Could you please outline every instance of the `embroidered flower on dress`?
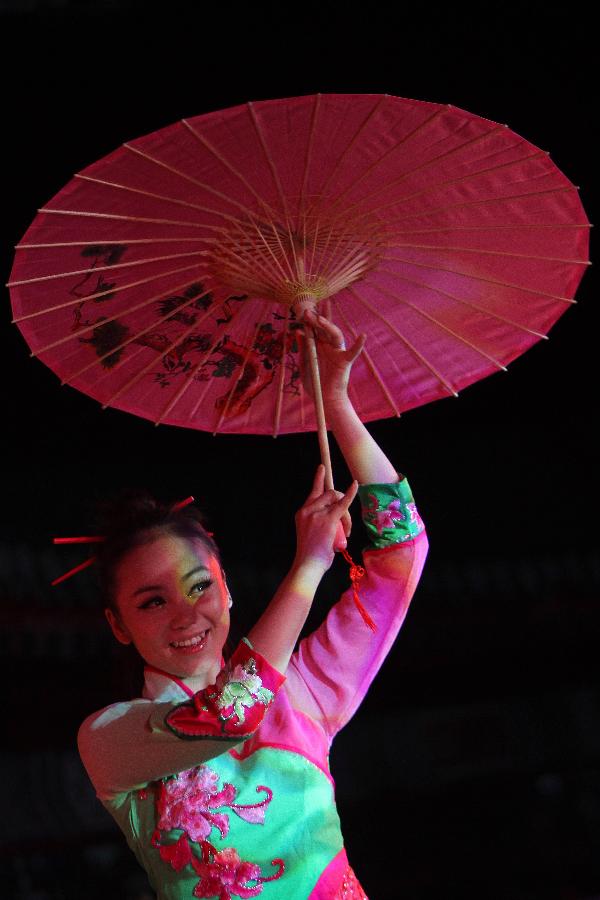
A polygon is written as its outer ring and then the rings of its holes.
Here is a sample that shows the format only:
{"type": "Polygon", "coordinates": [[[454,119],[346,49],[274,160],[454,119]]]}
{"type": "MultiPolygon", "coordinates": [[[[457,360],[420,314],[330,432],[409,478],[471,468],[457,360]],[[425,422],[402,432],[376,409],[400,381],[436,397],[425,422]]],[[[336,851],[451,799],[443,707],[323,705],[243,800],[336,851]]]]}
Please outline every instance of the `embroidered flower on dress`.
{"type": "Polygon", "coordinates": [[[199,898],[217,897],[221,900],[232,900],[233,895],[245,898],[255,897],[262,892],[264,882],[277,880],[284,873],[284,864],[281,859],[272,860],[272,865],[278,865],[278,871],[269,877],[262,877],[260,866],[241,859],[235,848],[226,848],[219,852],[207,842],[202,843],[202,861],[192,858],[192,865],[197,874],[201,876],[193,891],[193,896],[199,898]],[[251,881],[255,881],[254,886],[247,883],[251,881]]]}
{"type": "Polygon", "coordinates": [[[397,499],[392,501],[384,507],[380,507],[378,499],[373,493],[367,494],[370,502],[364,517],[376,527],[379,535],[381,535],[384,528],[394,528],[396,523],[404,521],[406,517],[401,511],[401,501],[397,499]]]}
{"type": "Polygon", "coordinates": [[[245,719],[244,707],[250,709],[258,702],[268,706],[274,698],[273,692],[262,686],[262,681],[257,672],[255,660],[251,658],[242,665],[238,665],[231,671],[225,669],[218,676],[216,682],[218,694],[211,696],[220,712],[221,719],[226,720],[236,716],[239,724],[244,723],[245,719]]]}
{"type": "Polygon", "coordinates": [[[262,891],[263,886],[260,882],[254,886],[249,886],[247,882],[259,879],[261,874],[260,866],[242,860],[235,848],[226,848],[222,851],[214,853],[213,862],[201,862],[194,859],[193,864],[195,871],[202,877],[193,890],[193,896],[199,898],[206,898],[217,897],[221,900],[231,900],[233,895],[245,898],[256,896],[262,891]]]}
{"type": "Polygon", "coordinates": [[[218,787],[219,775],[207,766],[199,766],[161,782],[157,803],[159,819],[157,825],[159,830],[181,829],[187,833],[192,840],[198,842],[207,838],[213,827],[217,827],[222,837],[226,836],[229,830],[229,817],[224,813],[218,813],[211,811],[217,808],[230,806],[235,801],[236,791],[233,785],[226,783],[220,791],[218,787]]]}

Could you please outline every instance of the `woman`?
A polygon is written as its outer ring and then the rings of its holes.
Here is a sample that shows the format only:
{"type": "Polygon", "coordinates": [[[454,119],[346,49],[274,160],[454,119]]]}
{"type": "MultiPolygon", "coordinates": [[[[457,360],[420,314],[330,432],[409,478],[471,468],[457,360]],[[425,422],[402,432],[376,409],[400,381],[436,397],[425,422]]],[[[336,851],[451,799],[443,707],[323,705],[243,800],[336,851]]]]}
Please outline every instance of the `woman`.
{"type": "Polygon", "coordinates": [[[309,312],[305,318],[317,330],[326,417],[355,480],[345,494],[324,490],[324,468],[319,466],[309,498],[296,516],[297,550],[291,569],[256,625],[224,666],[221,651],[228,632],[231,600],[216,547],[189,510],[161,510],[108,538],[102,548],[109,597],[108,620],[118,641],[134,644],[146,663],[143,698],[112,705],[86,719],[79,732],[81,756],[101,801],[117,821],[160,898],[218,897],[311,898],[365,898],[344,851],[327,756],[333,737],[354,713],[396,636],[421,573],[428,544],[408,486],[360,422],[347,396],[350,367],[363,349],[363,337],[345,351],[341,332],[328,320],[309,312]],[[378,627],[375,634],[365,626],[349,589],[335,605],[320,628],[294,648],[322,576],[332,563],[334,542],[340,543],[340,523],[348,533],[348,509],[358,490],[372,545],[365,553],[361,598],[378,627]]]}

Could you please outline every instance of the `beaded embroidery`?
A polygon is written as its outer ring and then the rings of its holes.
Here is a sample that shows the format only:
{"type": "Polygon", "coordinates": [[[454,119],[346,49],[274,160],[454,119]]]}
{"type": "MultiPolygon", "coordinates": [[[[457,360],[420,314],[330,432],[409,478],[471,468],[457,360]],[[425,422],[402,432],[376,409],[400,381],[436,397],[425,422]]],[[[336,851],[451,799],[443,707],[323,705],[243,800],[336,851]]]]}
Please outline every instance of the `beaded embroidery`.
{"type": "Polygon", "coordinates": [[[158,781],[156,800],[158,822],[152,837],[152,844],[159,852],[161,859],[178,872],[190,864],[201,877],[193,892],[194,897],[217,897],[221,900],[231,900],[231,896],[254,897],[262,891],[263,882],[278,879],[284,873],[284,862],[278,858],[271,863],[278,866],[278,871],[272,876],[262,876],[259,866],[248,861],[242,861],[236,849],[231,847],[218,851],[206,840],[215,827],[223,838],[229,833],[229,814],[215,810],[225,808],[250,824],[263,824],[267,808],[273,797],[271,789],[263,785],[257,785],[256,792],[266,792],[266,798],[254,804],[235,804],[237,791],[233,784],[225,783],[219,788],[219,775],[208,766],[202,765],[158,781]],[[162,832],[177,829],[183,831],[175,843],[161,843],[162,832]],[[196,855],[199,847],[201,851],[201,859],[196,855]]]}
{"type": "Polygon", "coordinates": [[[380,505],[378,497],[370,492],[367,496],[367,505],[363,505],[363,515],[365,523],[376,528],[379,535],[386,529],[393,529],[403,522],[407,522],[408,529],[406,534],[401,536],[400,541],[409,540],[424,529],[424,524],[418,512],[414,502],[404,502],[399,499],[390,500],[387,504],[380,505]],[[408,512],[408,518],[402,510],[408,512]]]}
{"type": "Polygon", "coordinates": [[[385,506],[380,506],[378,499],[374,494],[370,493],[368,496],[369,504],[364,514],[366,520],[376,527],[380,536],[384,528],[394,528],[397,523],[404,521],[406,517],[400,510],[401,502],[399,499],[392,500],[385,506]]]}
{"type": "Polygon", "coordinates": [[[352,868],[349,866],[345,873],[341,884],[337,891],[333,900],[368,900],[367,896],[361,887],[352,868]]]}
{"type": "Polygon", "coordinates": [[[207,766],[202,765],[162,780],[159,784],[159,790],[157,798],[158,831],[166,831],[177,828],[183,830],[195,843],[207,839],[213,828],[217,828],[223,838],[229,832],[229,817],[227,813],[213,811],[219,808],[228,808],[240,818],[251,824],[263,824],[267,807],[271,801],[273,794],[267,786],[257,785],[256,792],[266,792],[266,798],[255,804],[235,804],[237,790],[231,783],[226,783],[219,789],[219,775],[207,766]]]}
{"type": "Polygon", "coordinates": [[[257,702],[268,706],[274,698],[273,692],[262,686],[262,681],[257,672],[256,661],[251,657],[246,663],[238,665],[231,672],[227,669],[221,671],[217,677],[216,682],[217,692],[207,695],[215,704],[220,711],[220,718],[224,721],[236,716],[239,724],[243,724],[245,720],[244,708],[252,708],[257,702]]]}
{"type": "Polygon", "coordinates": [[[259,866],[241,859],[237,851],[233,847],[218,851],[206,842],[202,842],[202,862],[193,857],[192,863],[194,869],[201,877],[194,889],[193,896],[200,898],[217,897],[221,900],[231,900],[233,895],[245,898],[257,896],[263,889],[263,883],[278,879],[284,873],[284,862],[279,859],[273,859],[272,865],[278,865],[278,871],[267,877],[263,877],[259,866]],[[254,880],[254,885],[247,884],[254,880]]]}

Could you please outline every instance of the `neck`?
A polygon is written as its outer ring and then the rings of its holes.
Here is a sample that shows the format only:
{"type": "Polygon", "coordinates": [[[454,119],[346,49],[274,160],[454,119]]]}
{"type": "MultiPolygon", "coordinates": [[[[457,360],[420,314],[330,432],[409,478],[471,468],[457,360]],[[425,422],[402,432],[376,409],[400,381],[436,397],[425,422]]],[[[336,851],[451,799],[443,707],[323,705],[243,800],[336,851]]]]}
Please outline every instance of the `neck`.
{"type": "Polygon", "coordinates": [[[197,692],[202,690],[211,684],[214,684],[217,676],[224,662],[222,659],[221,666],[216,665],[214,672],[200,675],[189,675],[183,676],[177,675],[147,663],[144,670],[157,673],[171,679],[181,687],[191,697],[197,692]]]}

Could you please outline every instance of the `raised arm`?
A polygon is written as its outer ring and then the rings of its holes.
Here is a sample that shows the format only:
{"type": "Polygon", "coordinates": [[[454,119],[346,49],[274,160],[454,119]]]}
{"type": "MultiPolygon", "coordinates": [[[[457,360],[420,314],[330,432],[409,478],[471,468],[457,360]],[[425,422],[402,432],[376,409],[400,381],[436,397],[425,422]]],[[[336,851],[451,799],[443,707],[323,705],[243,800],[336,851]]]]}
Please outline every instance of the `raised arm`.
{"type": "Polygon", "coordinates": [[[356,413],[348,396],[347,388],[352,365],[362,351],[364,344],[364,336],[360,336],[351,348],[346,349],[342,332],[331,321],[309,310],[305,315],[306,322],[314,328],[317,338],[323,397],[327,422],[333,433],[354,479],[361,484],[384,483],[396,483],[399,479],[396,469],[372,437],[356,413]]]}
{"type": "Polygon", "coordinates": [[[318,586],[325,572],[331,565],[334,557],[333,544],[340,521],[347,515],[348,509],[357,492],[358,486],[355,480],[345,493],[324,490],[324,467],[319,465],[311,492],[305,503],[296,516],[297,545],[296,556],[289,572],[263,614],[249,633],[249,638],[253,645],[278,671],[285,672],[299,635],[310,610],[318,586]]]}

